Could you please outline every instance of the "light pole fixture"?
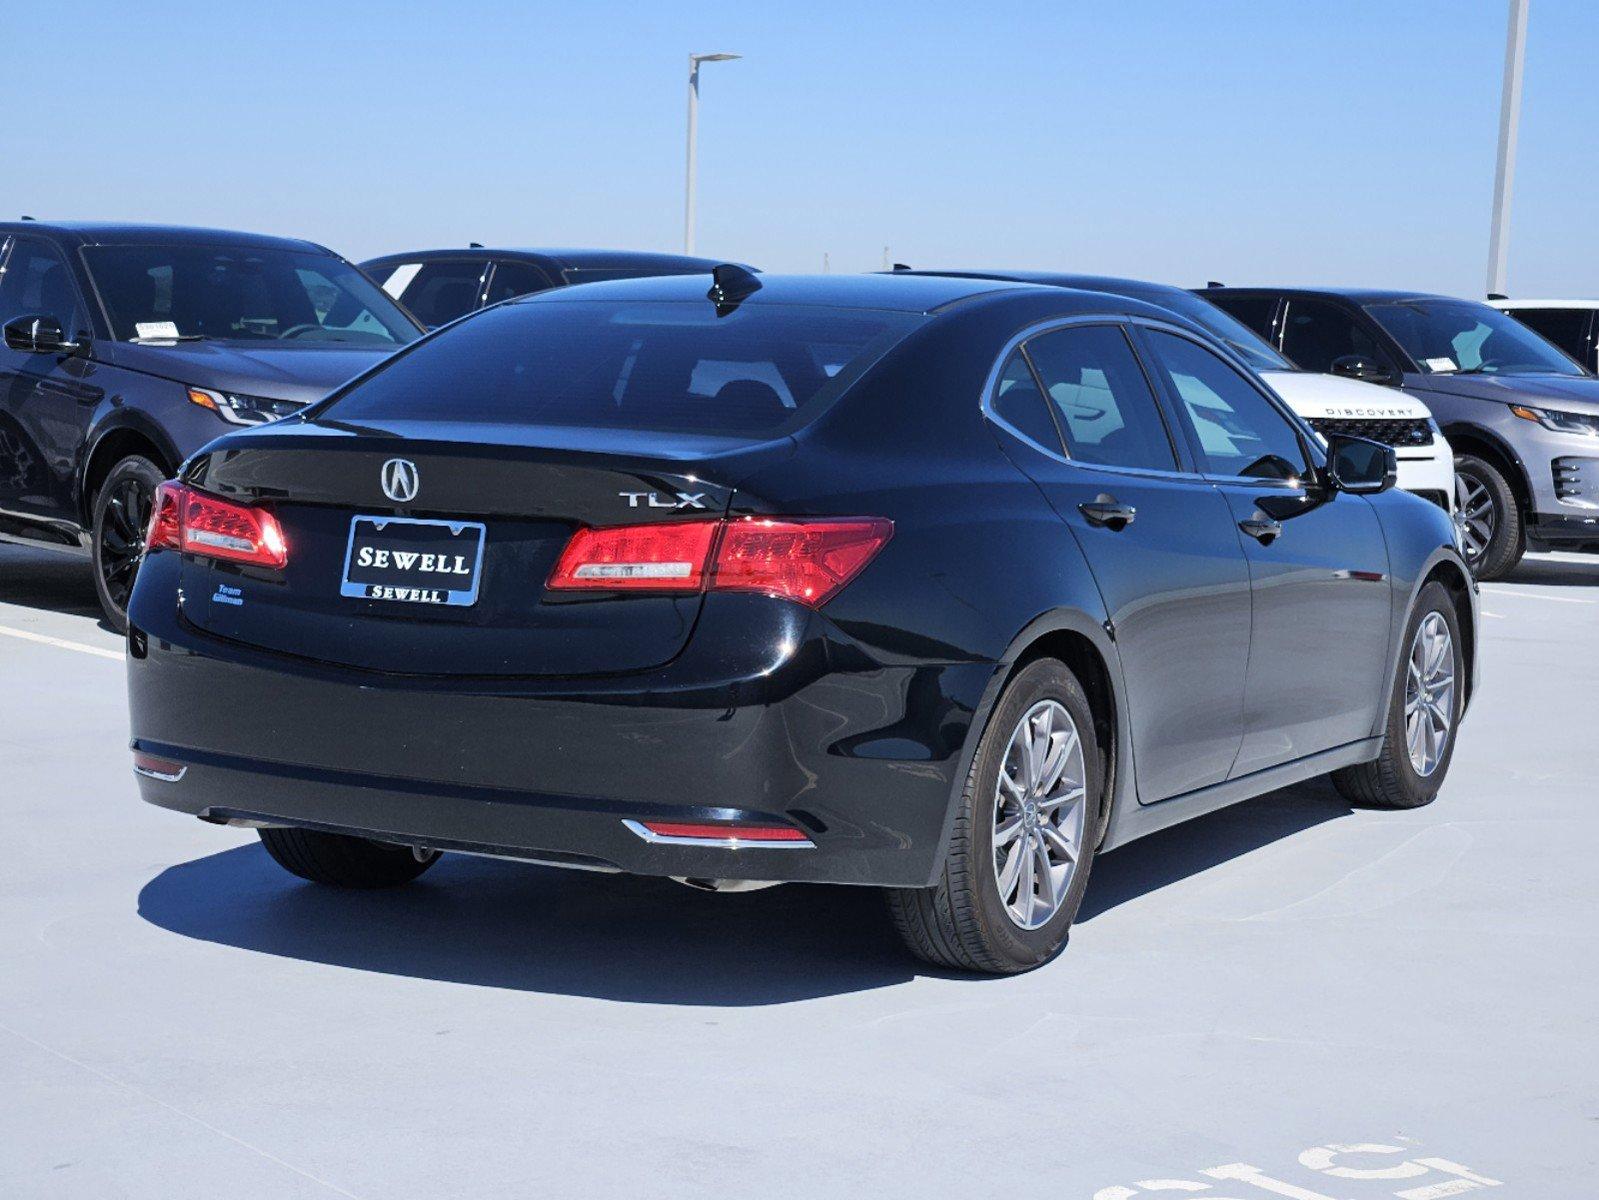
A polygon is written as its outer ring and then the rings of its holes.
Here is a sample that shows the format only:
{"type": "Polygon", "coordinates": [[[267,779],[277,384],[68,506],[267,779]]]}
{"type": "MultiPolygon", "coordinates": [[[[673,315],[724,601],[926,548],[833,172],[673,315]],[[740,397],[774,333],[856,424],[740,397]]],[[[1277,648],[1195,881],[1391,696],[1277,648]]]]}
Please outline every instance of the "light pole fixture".
{"type": "Polygon", "coordinates": [[[1490,295],[1501,295],[1506,293],[1508,257],[1508,227],[1519,124],[1529,0],[1510,0],[1508,28],[1490,239],[1487,290],[1490,295]]]}
{"type": "Polygon", "coordinates": [[[696,213],[696,153],[700,65],[705,62],[719,62],[740,59],[741,55],[729,53],[689,54],[689,65],[685,207],[684,252],[690,254],[694,253],[696,213]]]}

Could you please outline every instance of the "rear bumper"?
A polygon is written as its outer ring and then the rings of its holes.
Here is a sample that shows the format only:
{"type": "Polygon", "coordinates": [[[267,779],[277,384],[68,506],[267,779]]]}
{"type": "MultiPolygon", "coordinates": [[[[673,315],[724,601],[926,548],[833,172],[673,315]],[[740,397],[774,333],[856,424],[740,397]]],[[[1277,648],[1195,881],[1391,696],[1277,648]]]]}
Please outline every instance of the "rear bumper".
{"type": "MultiPolygon", "coordinates": [[[[137,778],[145,801],[211,820],[243,820],[350,832],[403,843],[663,876],[921,886],[936,878],[955,782],[965,778],[968,733],[996,668],[990,662],[887,662],[809,610],[759,596],[712,595],[688,649],[669,666],[648,673],[587,679],[445,679],[357,672],[240,646],[193,629],[172,604],[175,586],[158,576],[140,579],[132,608],[129,690],[134,747],[184,766],[180,779],[137,778]],[[811,845],[688,845],[644,839],[628,820],[777,822],[803,829],[811,845]]],[[[157,555],[144,568],[161,572],[173,565],[157,555]]]]}

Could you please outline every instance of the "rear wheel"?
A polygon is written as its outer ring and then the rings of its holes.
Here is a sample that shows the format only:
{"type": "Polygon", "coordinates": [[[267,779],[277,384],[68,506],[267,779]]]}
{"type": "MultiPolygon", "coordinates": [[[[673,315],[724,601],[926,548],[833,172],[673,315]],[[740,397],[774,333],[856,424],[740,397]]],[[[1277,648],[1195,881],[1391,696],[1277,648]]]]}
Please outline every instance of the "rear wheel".
{"type": "Polygon", "coordinates": [[[1342,769],[1331,776],[1343,798],[1357,805],[1386,808],[1416,808],[1432,802],[1442,786],[1452,758],[1456,729],[1464,704],[1465,666],[1457,614],[1448,591],[1435,581],[1424,586],[1407,625],[1404,649],[1390,701],[1383,748],[1376,761],[1342,769]]]}
{"type": "Polygon", "coordinates": [[[120,632],[127,629],[127,607],[142,555],[155,490],[165,476],[153,462],[141,456],[131,456],[118,462],[107,476],[93,502],[92,545],[94,576],[97,594],[107,622],[120,632]]]}
{"type": "Polygon", "coordinates": [[[942,967],[998,974],[1020,973],[1047,961],[1065,942],[1085,890],[1093,857],[1102,787],[1100,759],[1091,709],[1080,683],[1062,662],[1042,658],[1020,671],[1004,691],[980,743],[958,811],[941,878],[934,887],[888,890],[889,912],[909,948],[922,959],[942,967]]]}
{"type": "Polygon", "coordinates": [[[413,880],[440,858],[438,851],[421,851],[358,837],[296,828],[267,828],[258,831],[265,849],[277,863],[292,874],[313,882],[347,888],[372,889],[396,886],[413,880]]]}
{"type": "Polygon", "coordinates": [[[1456,514],[1461,526],[1465,557],[1474,574],[1481,580],[1498,579],[1512,571],[1525,553],[1525,529],[1514,492],[1506,478],[1493,464],[1472,455],[1461,455],[1456,458],[1455,471],[1456,514]]]}

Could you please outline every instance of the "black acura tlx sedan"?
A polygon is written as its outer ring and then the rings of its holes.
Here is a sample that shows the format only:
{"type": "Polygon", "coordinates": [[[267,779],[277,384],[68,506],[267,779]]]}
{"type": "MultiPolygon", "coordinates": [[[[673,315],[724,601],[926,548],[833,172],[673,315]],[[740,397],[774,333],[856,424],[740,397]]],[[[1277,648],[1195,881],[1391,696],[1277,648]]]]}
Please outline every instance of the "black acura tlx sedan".
{"type": "Polygon", "coordinates": [[[145,800],[213,822],[254,827],[282,867],[317,883],[367,888],[408,882],[448,851],[669,877],[719,891],[793,880],[878,886],[913,952],[944,967],[1011,973],[1042,963],[1065,942],[1097,851],[1265,791],[1328,772],[1348,799],[1395,808],[1428,803],[1442,786],[1474,677],[1477,599],[1446,513],[1392,487],[1392,450],[1339,435],[1322,444],[1236,356],[1180,317],[1128,298],[1033,285],[939,277],[772,277],[723,266],[711,276],[634,280],[545,293],[488,309],[421,341],[299,415],[216,440],[161,489],[131,605],[129,659],[134,765],[145,800]]]}

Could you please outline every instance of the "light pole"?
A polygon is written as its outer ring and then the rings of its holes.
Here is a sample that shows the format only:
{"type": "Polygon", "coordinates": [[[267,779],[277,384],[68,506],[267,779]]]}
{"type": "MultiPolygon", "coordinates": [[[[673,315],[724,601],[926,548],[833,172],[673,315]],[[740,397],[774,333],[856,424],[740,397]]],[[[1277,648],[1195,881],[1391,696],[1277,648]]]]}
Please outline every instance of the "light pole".
{"type": "Polygon", "coordinates": [[[1508,252],[1508,225],[1520,114],[1525,45],[1529,0],[1510,0],[1509,17],[1489,252],[1487,290],[1489,294],[1506,294],[1508,252]]]}
{"type": "Polygon", "coordinates": [[[690,54],[689,59],[690,68],[688,87],[687,138],[684,249],[685,254],[693,254],[695,241],[696,153],[699,85],[699,72],[701,63],[726,61],[738,59],[740,55],[728,53],[711,53],[707,54],[690,54]]]}

